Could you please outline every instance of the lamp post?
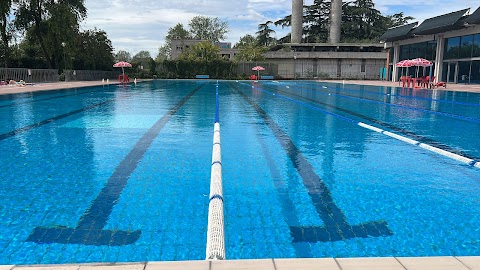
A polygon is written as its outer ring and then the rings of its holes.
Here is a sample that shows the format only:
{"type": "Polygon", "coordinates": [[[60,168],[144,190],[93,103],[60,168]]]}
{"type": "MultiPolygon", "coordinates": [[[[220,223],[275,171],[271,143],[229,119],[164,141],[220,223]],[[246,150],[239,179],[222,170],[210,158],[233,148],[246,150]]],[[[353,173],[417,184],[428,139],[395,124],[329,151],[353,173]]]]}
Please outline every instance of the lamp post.
{"type": "Polygon", "coordinates": [[[66,60],[66,49],[65,51],[66,43],[64,42],[62,42],[61,45],[63,47],[64,61],[64,72],[63,70],[65,81],[67,81],[66,71],[67,67],[66,60]]]}

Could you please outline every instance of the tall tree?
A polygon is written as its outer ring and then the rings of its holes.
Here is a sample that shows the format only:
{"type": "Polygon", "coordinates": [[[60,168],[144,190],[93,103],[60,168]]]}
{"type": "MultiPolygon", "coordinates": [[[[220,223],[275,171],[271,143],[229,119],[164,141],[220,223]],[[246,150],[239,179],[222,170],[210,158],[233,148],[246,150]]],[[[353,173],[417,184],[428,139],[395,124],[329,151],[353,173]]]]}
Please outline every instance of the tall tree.
{"type": "Polygon", "coordinates": [[[124,61],[126,62],[130,62],[132,59],[131,54],[128,52],[124,50],[119,50],[115,55],[114,59],[115,59],[116,62],[124,61]]]}
{"type": "Polygon", "coordinates": [[[248,34],[240,38],[239,42],[234,45],[234,48],[240,49],[252,46],[257,44],[257,41],[255,37],[251,35],[248,34]]]}
{"type": "Polygon", "coordinates": [[[313,5],[303,7],[306,9],[304,20],[305,24],[304,28],[305,42],[326,42],[328,38],[329,28],[329,21],[331,2],[324,0],[314,0],[313,5]]]}
{"type": "Polygon", "coordinates": [[[216,60],[220,59],[219,53],[220,49],[209,41],[205,41],[196,44],[187,49],[188,50],[183,51],[181,55],[180,54],[180,59],[199,61],[197,60],[209,61],[216,60]]]}
{"type": "Polygon", "coordinates": [[[393,27],[401,26],[406,24],[410,21],[414,19],[414,17],[409,16],[405,16],[403,12],[402,12],[386,16],[387,20],[387,26],[388,28],[393,27]]]}
{"type": "Polygon", "coordinates": [[[275,39],[271,35],[276,32],[268,26],[273,23],[272,21],[268,21],[266,22],[258,25],[258,31],[256,32],[257,36],[258,43],[266,47],[273,45],[275,43],[275,39]]]}
{"type": "MultiPolygon", "coordinates": [[[[71,17],[75,18],[77,27],[78,29],[78,23],[86,17],[87,11],[83,0],[18,0],[17,7],[15,14],[15,25],[21,30],[25,30],[32,29],[35,36],[39,43],[45,58],[50,68],[52,68],[55,64],[53,52],[57,50],[54,48],[49,48],[46,39],[47,34],[51,25],[48,25],[47,21],[55,16],[52,15],[61,13],[68,17],[65,13],[70,13],[71,17]]],[[[55,47],[57,47],[64,41],[60,40],[56,40],[55,47]]],[[[61,25],[65,26],[64,21],[61,25]]],[[[54,18],[52,22],[57,21],[54,18]]]]}
{"type": "Polygon", "coordinates": [[[12,6],[13,1],[11,0],[1,0],[0,3],[0,39],[1,41],[0,48],[3,52],[4,61],[5,67],[8,67],[9,57],[9,45],[11,37],[10,33],[9,32],[9,27],[10,23],[9,18],[12,6]]]}
{"type": "Polygon", "coordinates": [[[155,60],[158,63],[162,62],[166,60],[169,60],[171,55],[171,50],[169,45],[165,44],[159,47],[157,56],[155,60]]]}
{"type": "Polygon", "coordinates": [[[150,52],[143,50],[134,55],[132,59],[132,64],[143,67],[143,69],[150,69],[151,63],[153,60],[151,56],[150,52]]]}
{"type": "Polygon", "coordinates": [[[78,49],[72,52],[73,60],[74,58],[73,68],[77,69],[96,70],[112,70],[114,61],[113,48],[112,44],[105,31],[94,29],[85,31],[79,34],[75,47],[78,49]]]}
{"type": "Polygon", "coordinates": [[[203,16],[194,16],[189,23],[190,31],[194,39],[203,40],[207,40],[211,42],[217,42],[226,39],[228,31],[228,23],[225,21],[220,21],[219,18],[214,18],[203,16]]]}

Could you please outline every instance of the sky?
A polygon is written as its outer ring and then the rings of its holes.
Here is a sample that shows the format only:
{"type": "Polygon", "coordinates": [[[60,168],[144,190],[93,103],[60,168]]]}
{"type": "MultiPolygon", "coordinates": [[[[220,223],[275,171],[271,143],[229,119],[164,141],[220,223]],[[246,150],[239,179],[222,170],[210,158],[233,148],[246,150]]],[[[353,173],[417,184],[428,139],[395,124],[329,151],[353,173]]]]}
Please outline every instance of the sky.
{"type": "MultiPolygon", "coordinates": [[[[226,42],[231,42],[233,46],[243,36],[247,34],[255,35],[258,25],[269,20],[275,21],[291,14],[291,0],[172,0],[168,1],[162,0],[84,0],[88,11],[88,16],[81,26],[83,30],[97,28],[105,31],[112,42],[115,52],[122,50],[128,51],[132,56],[143,50],[149,51],[154,59],[158,53],[158,49],[165,41],[169,28],[181,23],[188,29],[188,22],[195,16],[199,15],[218,18],[223,21],[227,21],[229,26],[226,42]]],[[[374,0],[375,6],[384,16],[402,12],[407,16],[411,16],[415,18],[412,22],[416,21],[421,22],[428,18],[468,8],[472,14],[480,5],[479,0],[424,0],[420,1],[404,0],[374,0]]],[[[286,35],[291,29],[273,28],[276,32],[276,38],[280,38],[286,35]]],[[[304,5],[311,5],[314,0],[304,0],[304,5]]]]}

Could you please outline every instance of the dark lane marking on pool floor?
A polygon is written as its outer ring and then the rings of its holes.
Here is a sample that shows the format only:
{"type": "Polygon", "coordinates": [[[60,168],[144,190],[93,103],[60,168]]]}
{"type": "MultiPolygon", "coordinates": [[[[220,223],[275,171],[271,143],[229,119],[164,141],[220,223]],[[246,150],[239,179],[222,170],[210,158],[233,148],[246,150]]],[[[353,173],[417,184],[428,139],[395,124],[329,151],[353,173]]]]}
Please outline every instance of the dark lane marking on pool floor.
{"type": "Polygon", "coordinates": [[[44,244],[54,243],[71,244],[120,246],[131,244],[137,241],[141,234],[140,230],[131,231],[109,230],[102,230],[109,218],[114,206],[118,203],[121,194],[131,175],[150,146],[165,125],[177,112],[204,84],[196,88],[181,100],[163,116],[148,130],[119,164],[96,199],[92,202],[91,206],[87,209],[75,228],[71,228],[60,226],[51,228],[41,227],[36,227],[26,241],[44,244]]]}
{"type": "Polygon", "coordinates": [[[75,93],[71,94],[67,94],[59,96],[52,97],[48,98],[31,100],[26,101],[17,103],[2,105],[0,105],[0,108],[11,107],[26,104],[37,102],[45,101],[67,97],[74,96],[78,96],[91,93],[98,92],[99,92],[99,90],[95,90],[78,93],[76,91],[78,90],[74,89],[76,90],[72,90],[72,92],[75,91],[75,93]]]}
{"type": "Polygon", "coordinates": [[[379,125],[390,129],[390,130],[398,132],[402,134],[410,137],[421,143],[428,144],[443,150],[475,160],[480,160],[480,158],[469,154],[429,138],[424,137],[415,133],[393,125],[379,120],[368,116],[345,109],[337,106],[322,102],[316,100],[311,98],[301,96],[296,94],[273,88],[265,87],[291,96],[299,98],[321,105],[352,115],[379,125]]]}
{"type": "MultiPolygon", "coordinates": [[[[438,115],[468,122],[478,124],[480,124],[480,119],[472,117],[459,115],[451,113],[439,111],[435,111],[427,109],[418,108],[410,106],[392,103],[371,99],[364,97],[359,97],[352,95],[342,93],[338,93],[320,89],[314,88],[305,88],[301,87],[301,90],[312,91],[324,95],[332,95],[348,99],[358,100],[362,102],[369,103],[373,103],[391,107],[401,108],[403,109],[416,111],[425,113],[438,115]]],[[[329,89],[342,90],[335,88],[331,88],[329,89]]]]}
{"type": "Polygon", "coordinates": [[[359,225],[350,225],[341,209],[336,205],[330,191],[324,182],[315,172],[312,166],[302,154],[288,135],[264,110],[237,87],[231,84],[238,94],[248,102],[256,111],[262,119],[271,130],[278,141],[287,154],[293,165],[301,177],[316,210],[320,218],[323,222],[325,226],[289,226],[294,243],[303,242],[326,242],[341,241],[358,237],[362,238],[386,236],[390,236],[394,234],[388,227],[388,223],[385,221],[366,222],[359,225]]]}
{"type": "Polygon", "coordinates": [[[0,135],[0,141],[17,135],[31,130],[38,127],[42,126],[67,117],[84,112],[85,111],[101,106],[114,101],[114,99],[111,99],[106,101],[98,103],[79,109],[63,114],[52,117],[33,124],[28,125],[0,135]]]}

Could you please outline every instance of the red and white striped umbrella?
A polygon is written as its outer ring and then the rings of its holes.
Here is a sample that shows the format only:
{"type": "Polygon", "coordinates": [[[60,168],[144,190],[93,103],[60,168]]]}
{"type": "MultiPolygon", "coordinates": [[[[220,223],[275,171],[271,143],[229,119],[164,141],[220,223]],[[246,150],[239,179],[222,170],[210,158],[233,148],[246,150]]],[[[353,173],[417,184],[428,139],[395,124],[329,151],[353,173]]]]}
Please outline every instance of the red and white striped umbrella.
{"type": "Polygon", "coordinates": [[[122,69],[122,73],[124,76],[124,67],[132,67],[132,65],[130,63],[123,61],[119,62],[118,62],[113,65],[113,67],[121,67],[122,69]]]}
{"type": "Polygon", "coordinates": [[[261,71],[265,70],[265,68],[261,66],[256,66],[252,68],[253,71],[257,71],[257,77],[259,80],[260,75],[259,77],[259,71],[263,70],[261,71]]]}
{"type": "Polygon", "coordinates": [[[414,66],[420,66],[425,67],[432,66],[433,64],[432,62],[427,60],[423,58],[416,58],[411,60],[414,66]]]}
{"type": "Polygon", "coordinates": [[[409,67],[414,66],[413,61],[411,60],[403,60],[401,61],[397,63],[396,62],[396,67],[409,67]]]}

